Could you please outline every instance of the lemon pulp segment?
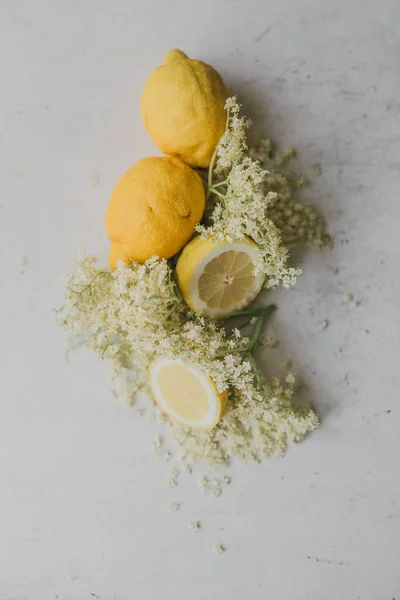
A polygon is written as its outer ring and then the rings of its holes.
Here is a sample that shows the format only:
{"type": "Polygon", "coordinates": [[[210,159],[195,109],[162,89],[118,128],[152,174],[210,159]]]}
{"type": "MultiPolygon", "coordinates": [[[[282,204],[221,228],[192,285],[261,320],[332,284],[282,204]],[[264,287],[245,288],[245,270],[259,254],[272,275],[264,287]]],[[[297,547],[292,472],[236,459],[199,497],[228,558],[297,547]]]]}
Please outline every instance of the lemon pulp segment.
{"type": "Polygon", "coordinates": [[[204,419],[207,414],[209,406],[207,393],[197,377],[194,374],[181,364],[174,364],[160,372],[158,379],[159,388],[164,398],[168,399],[168,403],[171,409],[185,419],[196,421],[204,419]]]}
{"type": "Polygon", "coordinates": [[[224,252],[206,264],[203,273],[199,279],[199,297],[211,308],[220,308],[224,310],[229,310],[242,303],[246,298],[249,292],[253,287],[256,278],[254,274],[254,267],[249,255],[243,252],[237,252],[229,250],[224,252]]]}
{"type": "Polygon", "coordinates": [[[217,424],[225,408],[228,397],[227,390],[219,394],[212,379],[194,365],[181,359],[158,358],[150,366],[150,382],[154,398],[164,413],[183,425],[201,429],[210,429],[217,424]]]}

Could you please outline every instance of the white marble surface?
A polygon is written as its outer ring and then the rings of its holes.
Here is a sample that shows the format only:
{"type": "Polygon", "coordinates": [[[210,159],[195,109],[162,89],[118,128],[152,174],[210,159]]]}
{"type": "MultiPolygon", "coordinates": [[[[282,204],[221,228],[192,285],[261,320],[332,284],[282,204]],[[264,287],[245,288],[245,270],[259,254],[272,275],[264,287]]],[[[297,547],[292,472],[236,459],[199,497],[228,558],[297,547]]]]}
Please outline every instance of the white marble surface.
{"type": "Polygon", "coordinates": [[[250,599],[255,600],[389,600],[400,598],[399,258],[400,178],[400,5],[398,0],[205,0],[201,4],[181,0],[136,2],[132,0],[0,0],[0,233],[1,237],[0,600],[156,600],[250,599]],[[252,115],[276,140],[297,146],[304,171],[319,162],[323,170],[308,194],[326,215],[336,246],[331,253],[305,255],[305,273],[295,291],[281,294],[273,329],[282,340],[281,354],[292,358],[324,420],[320,430],[281,459],[255,467],[234,466],[232,487],[217,501],[198,491],[195,475],[171,491],[166,485],[170,470],[151,453],[154,426],[118,404],[109,393],[107,368],[83,350],[65,360],[65,335],[56,327],[51,309],[62,302],[63,274],[71,268],[77,247],[105,256],[108,249],[102,223],[111,189],[122,172],[136,160],[155,151],[140,121],[139,102],[142,83],[166,50],[176,46],[215,65],[252,115]],[[192,518],[203,521],[203,532],[194,535],[186,527],[192,518]],[[221,541],[227,546],[227,553],[215,557],[211,547],[221,541]],[[173,499],[182,503],[181,512],[171,515],[167,506],[173,499]],[[362,303],[357,309],[343,301],[348,292],[362,303]],[[319,322],[327,318],[330,327],[321,332],[319,322]],[[21,256],[29,260],[21,274],[21,256]]]}

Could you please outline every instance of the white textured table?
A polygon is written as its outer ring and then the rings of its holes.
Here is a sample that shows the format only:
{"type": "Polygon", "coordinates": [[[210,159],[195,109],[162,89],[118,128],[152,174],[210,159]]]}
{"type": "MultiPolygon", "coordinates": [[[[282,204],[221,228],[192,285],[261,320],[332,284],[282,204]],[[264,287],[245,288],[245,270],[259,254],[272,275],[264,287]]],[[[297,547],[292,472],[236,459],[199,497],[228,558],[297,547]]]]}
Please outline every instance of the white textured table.
{"type": "Polygon", "coordinates": [[[398,0],[207,0],[200,5],[189,1],[0,0],[0,225],[1,245],[0,600],[187,600],[229,599],[236,600],[389,600],[400,598],[399,257],[400,181],[400,4],[398,0]],[[140,121],[139,101],[142,83],[166,50],[176,46],[215,65],[255,119],[275,138],[298,148],[303,171],[320,162],[322,171],[309,193],[326,216],[336,244],[332,253],[306,254],[305,273],[295,291],[281,294],[273,329],[282,340],[282,355],[291,357],[323,419],[322,428],[281,460],[274,460],[257,467],[234,466],[232,486],[217,501],[198,492],[195,474],[173,491],[165,486],[170,469],[151,452],[155,426],[116,402],[110,394],[106,367],[83,350],[65,359],[65,335],[55,325],[51,310],[62,302],[63,274],[71,268],[77,246],[106,257],[103,217],[111,190],[121,173],[136,160],[155,151],[140,121]],[[187,521],[200,518],[204,525],[200,534],[188,532],[187,521]],[[221,541],[228,547],[224,555],[214,556],[211,547],[221,541]],[[168,505],[173,499],[182,502],[181,512],[170,515],[168,505]],[[348,292],[362,303],[357,309],[343,299],[348,292]],[[327,318],[329,327],[321,332],[318,324],[327,318]],[[23,254],[29,262],[20,273],[23,254]]]}

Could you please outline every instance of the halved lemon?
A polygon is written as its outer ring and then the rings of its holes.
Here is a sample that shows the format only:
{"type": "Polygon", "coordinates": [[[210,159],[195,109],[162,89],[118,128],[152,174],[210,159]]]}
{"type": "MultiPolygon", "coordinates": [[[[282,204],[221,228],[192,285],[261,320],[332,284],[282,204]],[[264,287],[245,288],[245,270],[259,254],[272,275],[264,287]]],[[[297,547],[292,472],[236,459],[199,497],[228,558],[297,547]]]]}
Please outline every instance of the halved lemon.
{"type": "Polygon", "coordinates": [[[257,251],[257,245],[248,238],[232,243],[225,241],[216,243],[196,237],[183,249],[176,266],[177,279],[180,290],[185,301],[194,311],[203,313],[208,316],[219,316],[245,307],[253,300],[262,288],[265,278],[263,274],[254,275],[254,261],[257,251]]]}
{"type": "Polygon", "coordinates": [[[201,429],[211,429],[218,423],[226,406],[228,397],[227,391],[219,393],[211,379],[198,368],[180,359],[159,358],[154,361],[150,368],[150,383],[154,397],[163,412],[181,424],[189,427],[201,429]]]}

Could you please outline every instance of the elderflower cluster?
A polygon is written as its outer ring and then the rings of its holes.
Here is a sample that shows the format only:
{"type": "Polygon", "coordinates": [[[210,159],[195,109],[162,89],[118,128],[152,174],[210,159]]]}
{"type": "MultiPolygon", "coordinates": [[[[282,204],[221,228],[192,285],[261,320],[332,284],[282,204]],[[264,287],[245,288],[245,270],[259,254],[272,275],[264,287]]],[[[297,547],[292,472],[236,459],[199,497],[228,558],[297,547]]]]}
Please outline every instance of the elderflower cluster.
{"type": "MultiPolygon", "coordinates": [[[[287,389],[279,388],[276,382],[265,380],[257,368],[252,352],[254,339],[244,336],[235,328],[230,335],[219,322],[195,314],[180,298],[172,270],[167,261],[151,259],[143,265],[119,263],[115,272],[98,268],[93,258],[79,256],[74,274],[69,275],[65,305],[58,313],[59,322],[74,336],[73,343],[84,343],[100,356],[112,362],[114,375],[117,379],[116,394],[120,392],[132,402],[137,391],[141,390],[151,395],[148,385],[148,370],[152,360],[160,356],[179,359],[195,365],[213,380],[219,393],[229,387],[230,399],[225,414],[218,425],[210,432],[196,432],[172,423],[168,430],[180,447],[182,457],[211,462],[226,462],[235,455],[244,459],[275,453],[278,447],[281,452],[289,441],[297,441],[317,426],[318,421],[310,406],[299,411],[292,406],[287,389]]],[[[161,444],[157,441],[156,452],[161,444]]]]}
{"type": "Polygon", "coordinates": [[[231,97],[226,100],[225,108],[227,111],[227,127],[218,145],[217,149],[218,163],[216,169],[217,174],[223,174],[225,169],[231,168],[242,160],[244,153],[248,150],[247,141],[247,131],[251,125],[251,120],[243,116],[239,116],[240,111],[240,107],[235,97],[231,97]]]}
{"type": "Polygon", "coordinates": [[[250,123],[246,118],[239,116],[240,107],[235,98],[229,98],[226,104],[228,115],[226,130],[217,147],[218,164],[216,174],[225,177],[225,182],[219,181],[214,187],[211,182],[208,192],[218,197],[217,203],[210,216],[212,222],[210,226],[199,225],[197,229],[204,239],[236,241],[248,236],[257,244],[258,250],[255,266],[255,273],[263,273],[267,276],[266,283],[268,288],[282,283],[286,287],[293,285],[301,271],[288,266],[288,249],[282,244],[280,232],[267,213],[269,204],[276,197],[274,192],[265,193],[263,185],[268,172],[261,168],[260,163],[252,159],[247,152],[246,133],[250,123]]]}
{"type": "Polygon", "coordinates": [[[200,317],[181,301],[171,268],[166,260],[149,259],[143,266],[133,262],[129,267],[121,261],[115,271],[102,270],[96,267],[93,259],[79,256],[75,273],[69,276],[65,305],[59,313],[60,321],[75,337],[102,357],[114,361],[114,373],[129,372],[129,387],[131,392],[146,387],[149,363],[156,357],[179,358],[188,363],[194,364],[212,378],[219,393],[230,387],[250,398],[259,398],[261,393],[255,386],[255,380],[248,349],[250,340],[246,337],[237,335],[237,330],[228,336],[226,331],[218,322],[200,317]]]}
{"type": "Polygon", "coordinates": [[[231,483],[231,478],[226,476],[224,477],[219,477],[211,478],[204,476],[199,480],[199,485],[201,489],[204,493],[208,493],[215,497],[219,497],[222,493],[225,488],[231,483]]]}
{"type": "Polygon", "coordinates": [[[128,267],[121,262],[114,272],[97,268],[95,259],[78,256],[75,272],[68,276],[68,281],[65,306],[58,313],[59,320],[74,336],[77,341],[86,345],[103,358],[111,358],[115,365],[114,374],[128,373],[124,385],[128,387],[130,396],[147,385],[147,371],[150,357],[154,354],[154,348],[158,346],[162,349],[168,340],[169,328],[174,327],[181,321],[173,312],[181,303],[176,286],[172,279],[172,271],[166,260],[150,259],[144,266],[134,263],[128,267]]]}
{"type": "Polygon", "coordinates": [[[233,394],[222,419],[215,428],[210,431],[195,430],[181,427],[175,424],[171,426],[172,437],[177,442],[184,460],[205,461],[211,465],[228,464],[234,456],[245,462],[259,462],[264,458],[271,456],[281,456],[289,443],[298,442],[319,426],[318,417],[308,403],[296,408],[292,404],[295,382],[291,373],[283,385],[276,377],[264,383],[271,397],[269,402],[253,402],[237,394],[233,394]]]}
{"type": "Polygon", "coordinates": [[[259,146],[255,149],[248,151],[246,136],[251,121],[239,115],[240,107],[235,98],[228,98],[226,105],[228,116],[226,130],[216,149],[217,166],[211,165],[210,170],[208,194],[216,198],[214,206],[210,214],[211,225],[200,224],[197,229],[203,238],[217,241],[224,240],[233,241],[249,237],[258,245],[258,251],[255,263],[255,272],[266,274],[266,287],[271,287],[281,284],[287,288],[294,284],[301,270],[289,266],[289,249],[301,241],[308,241],[316,246],[321,247],[327,243],[327,237],[323,232],[323,225],[315,210],[294,200],[293,193],[304,181],[293,177],[290,173],[278,169],[294,155],[291,150],[276,154],[272,170],[261,167],[272,154],[272,143],[268,140],[262,140],[259,146]],[[213,175],[217,176],[217,181],[213,184],[213,175]]]}
{"type": "MultiPolygon", "coordinates": [[[[171,262],[154,257],[142,265],[119,263],[115,271],[98,268],[95,258],[79,256],[74,272],[68,276],[65,304],[57,313],[59,321],[70,333],[73,346],[85,344],[102,358],[111,361],[116,395],[132,405],[139,390],[151,396],[148,381],[148,372],[152,361],[158,357],[177,358],[194,365],[213,380],[218,391],[230,390],[228,405],[219,423],[210,431],[198,431],[168,422],[167,432],[178,446],[182,459],[227,464],[234,456],[246,461],[260,461],[263,457],[282,454],[289,442],[298,442],[318,426],[318,418],[309,405],[294,406],[292,399],[295,387],[294,377],[289,373],[283,383],[276,378],[266,379],[258,369],[253,350],[260,337],[263,320],[273,307],[254,310],[247,326],[254,327],[248,337],[235,327],[229,334],[221,322],[196,314],[182,301],[171,262]]],[[[226,104],[228,115],[226,130],[216,149],[208,176],[206,217],[196,229],[204,239],[235,241],[249,236],[258,246],[255,272],[266,274],[266,287],[282,284],[285,288],[294,284],[300,270],[289,266],[289,249],[305,241],[315,247],[325,247],[329,242],[321,220],[314,208],[297,200],[295,191],[305,183],[304,179],[295,176],[284,167],[293,155],[293,151],[274,152],[271,141],[263,139],[256,148],[248,149],[246,137],[250,121],[241,115],[236,98],[229,98],[226,104]]],[[[221,485],[204,478],[202,488],[217,495],[221,485]]],[[[171,455],[156,438],[154,450],[167,461],[171,455]]],[[[179,472],[174,470],[168,485],[177,486],[179,472]]],[[[163,422],[168,421],[166,415],[154,410],[154,419],[163,422]]],[[[262,344],[272,346],[276,341],[267,336],[262,344]]]]}
{"type": "Polygon", "coordinates": [[[301,244],[305,244],[318,249],[331,246],[331,241],[325,230],[324,222],[314,207],[307,203],[299,202],[296,192],[308,184],[307,180],[303,177],[296,175],[286,167],[289,162],[295,155],[294,150],[290,148],[275,152],[271,140],[263,138],[255,148],[249,150],[250,156],[265,168],[265,177],[262,186],[265,195],[271,194],[267,210],[267,215],[273,222],[280,232],[282,244],[289,250],[301,244]]]}

